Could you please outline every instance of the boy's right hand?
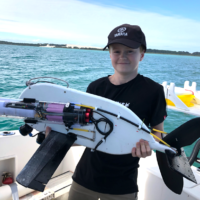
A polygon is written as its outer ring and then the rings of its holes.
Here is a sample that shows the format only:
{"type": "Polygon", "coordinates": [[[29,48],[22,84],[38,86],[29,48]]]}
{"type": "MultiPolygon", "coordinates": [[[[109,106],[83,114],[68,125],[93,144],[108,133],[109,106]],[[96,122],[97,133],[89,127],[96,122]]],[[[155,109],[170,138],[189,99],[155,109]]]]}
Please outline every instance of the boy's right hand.
{"type": "Polygon", "coordinates": [[[45,138],[48,136],[51,131],[51,128],[47,126],[46,129],[45,134],[45,138]]]}
{"type": "Polygon", "coordinates": [[[148,142],[146,141],[141,139],[140,141],[136,143],[136,147],[132,148],[132,156],[134,157],[145,158],[149,156],[151,156],[152,152],[151,148],[150,147],[148,142]]]}

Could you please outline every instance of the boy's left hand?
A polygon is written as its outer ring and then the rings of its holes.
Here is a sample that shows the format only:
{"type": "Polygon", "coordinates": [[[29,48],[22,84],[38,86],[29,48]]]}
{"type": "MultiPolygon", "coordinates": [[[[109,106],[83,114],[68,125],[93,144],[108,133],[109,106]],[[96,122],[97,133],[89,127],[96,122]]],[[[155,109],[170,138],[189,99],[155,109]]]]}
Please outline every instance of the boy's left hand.
{"type": "Polygon", "coordinates": [[[141,139],[140,141],[136,143],[136,147],[132,148],[132,155],[133,157],[137,157],[144,158],[151,155],[152,151],[150,147],[148,142],[144,140],[141,139]]]}

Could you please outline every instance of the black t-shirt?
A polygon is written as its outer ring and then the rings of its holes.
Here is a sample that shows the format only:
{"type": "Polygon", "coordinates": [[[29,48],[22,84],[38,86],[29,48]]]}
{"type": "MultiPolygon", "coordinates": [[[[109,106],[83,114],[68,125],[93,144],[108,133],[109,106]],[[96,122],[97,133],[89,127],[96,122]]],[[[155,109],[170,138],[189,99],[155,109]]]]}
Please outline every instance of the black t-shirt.
{"type": "MultiPolygon", "coordinates": [[[[84,187],[97,192],[103,193],[120,195],[138,192],[137,181],[137,169],[139,166],[139,158],[135,157],[132,157],[131,153],[124,155],[112,155],[97,151],[93,152],[88,148],[86,148],[77,166],[73,176],[73,180],[84,187]]],[[[108,77],[101,78],[91,83],[88,87],[87,92],[113,100],[122,104],[130,109],[148,126],[154,126],[162,123],[167,115],[166,110],[166,103],[163,88],[164,87],[148,78],[138,74],[134,79],[124,84],[118,85],[114,85],[110,82],[108,77]]]]}

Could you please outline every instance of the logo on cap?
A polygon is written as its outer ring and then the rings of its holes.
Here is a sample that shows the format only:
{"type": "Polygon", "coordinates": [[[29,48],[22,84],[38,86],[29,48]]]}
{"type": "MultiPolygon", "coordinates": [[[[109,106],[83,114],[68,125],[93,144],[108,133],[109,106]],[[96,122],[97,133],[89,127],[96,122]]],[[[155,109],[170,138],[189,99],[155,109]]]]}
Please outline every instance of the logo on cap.
{"type": "Polygon", "coordinates": [[[121,33],[125,31],[126,29],[126,27],[122,27],[118,29],[117,32],[121,33]]]}
{"type": "Polygon", "coordinates": [[[128,36],[128,33],[124,32],[126,31],[126,27],[122,27],[118,29],[117,32],[119,33],[114,34],[114,37],[123,36],[128,36]]]}

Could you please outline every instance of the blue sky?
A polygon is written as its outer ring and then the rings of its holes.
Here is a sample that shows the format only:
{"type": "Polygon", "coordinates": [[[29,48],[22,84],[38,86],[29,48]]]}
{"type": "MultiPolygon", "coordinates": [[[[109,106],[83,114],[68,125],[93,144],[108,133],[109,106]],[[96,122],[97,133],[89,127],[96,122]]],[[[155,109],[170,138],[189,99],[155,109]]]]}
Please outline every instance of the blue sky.
{"type": "Polygon", "coordinates": [[[200,16],[199,12],[200,4],[200,0],[172,0],[165,1],[147,0],[138,1],[132,0],[126,0],[122,1],[116,0],[101,0],[97,1],[91,0],[36,0],[32,1],[22,0],[0,0],[0,40],[19,42],[44,43],[73,44],[81,45],[85,46],[104,47],[107,42],[107,37],[110,31],[117,26],[126,23],[139,25],[142,29],[146,36],[148,48],[170,50],[195,52],[200,50],[200,16]]]}
{"type": "Polygon", "coordinates": [[[199,13],[200,7],[200,1],[198,0],[140,0],[142,1],[136,0],[97,0],[99,1],[91,0],[83,0],[81,1],[85,2],[98,5],[107,6],[113,6],[120,7],[131,10],[140,11],[148,11],[158,13],[165,15],[174,16],[180,16],[189,18],[197,20],[200,20],[200,11],[199,13]]]}

